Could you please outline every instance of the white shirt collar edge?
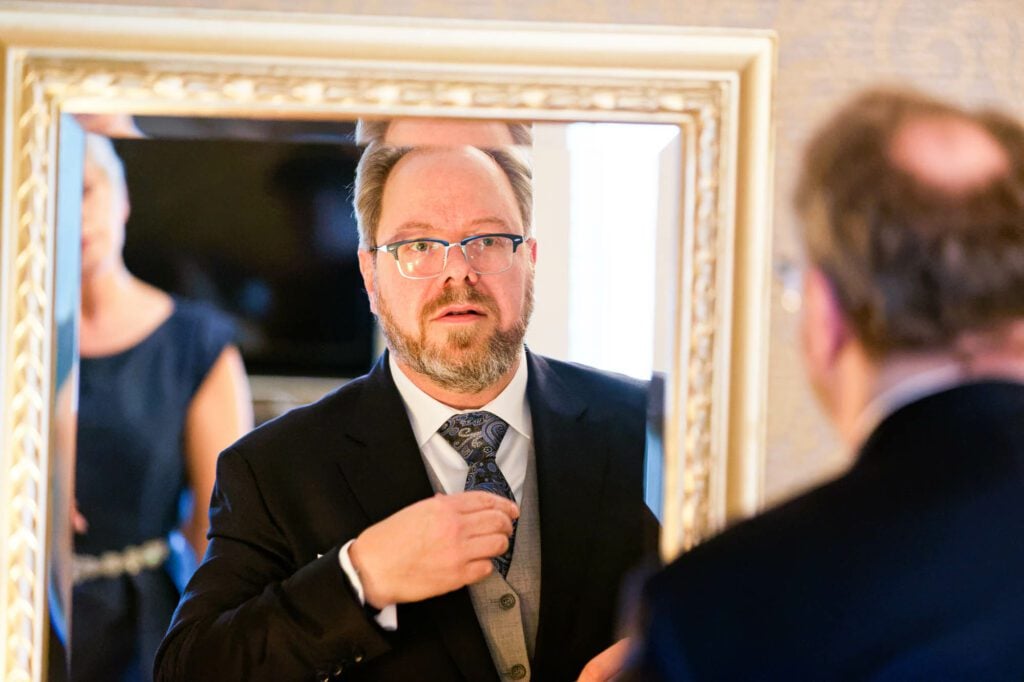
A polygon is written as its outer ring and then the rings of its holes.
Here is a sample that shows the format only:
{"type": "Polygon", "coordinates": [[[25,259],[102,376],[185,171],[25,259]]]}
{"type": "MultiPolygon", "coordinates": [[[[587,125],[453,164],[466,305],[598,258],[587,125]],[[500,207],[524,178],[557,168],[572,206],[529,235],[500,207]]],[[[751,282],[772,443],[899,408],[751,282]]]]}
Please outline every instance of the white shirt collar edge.
{"type": "Polygon", "coordinates": [[[403,371],[392,353],[388,354],[389,367],[396,387],[404,403],[417,444],[420,448],[436,434],[439,427],[454,414],[481,410],[493,413],[508,423],[510,427],[527,438],[532,438],[532,423],[526,393],[528,378],[528,363],[525,351],[520,354],[519,365],[509,384],[496,398],[480,408],[472,410],[458,410],[437,400],[415,385],[403,371]]]}

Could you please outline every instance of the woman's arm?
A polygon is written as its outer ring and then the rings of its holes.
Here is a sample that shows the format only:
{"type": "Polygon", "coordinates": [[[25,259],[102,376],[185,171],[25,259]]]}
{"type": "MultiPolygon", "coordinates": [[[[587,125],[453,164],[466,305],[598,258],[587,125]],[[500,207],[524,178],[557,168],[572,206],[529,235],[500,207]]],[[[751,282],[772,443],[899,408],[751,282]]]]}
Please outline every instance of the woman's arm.
{"type": "Polygon", "coordinates": [[[215,478],[217,456],[225,449],[253,427],[252,401],[248,382],[241,356],[236,346],[226,346],[216,360],[191,401],[186,417],[185,434],[186,469],[193,496],[193,509],[182,530],[183,534],[196,552],[197,559],[201,561],[206,549],[209,505],[215,478]]]}

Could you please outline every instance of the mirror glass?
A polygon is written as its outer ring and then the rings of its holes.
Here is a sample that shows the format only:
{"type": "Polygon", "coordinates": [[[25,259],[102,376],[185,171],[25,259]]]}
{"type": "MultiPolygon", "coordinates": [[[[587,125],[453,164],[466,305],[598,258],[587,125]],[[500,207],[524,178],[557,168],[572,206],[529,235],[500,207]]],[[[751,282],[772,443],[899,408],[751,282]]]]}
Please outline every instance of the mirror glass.
{"type": "MultiPolygon", "coordinates": [[[[135,277],[175,297],[175,306],[191,301],[228,323],[246,369],[254,425],[319,397],[368,370],[383,348],[358,271],[356,226],[350,194],[361,149],[355,142],[355,122],[151,117],[136,117],[134,123],[146,136],[115,138],[113,146],[123,163],[129,203],[122,250],[111,248],[135,277]]],[[[645,379],[667,369],[671,292],[657,285],[671,266],[678,231],[681,141],[675,125],[535,122],[531,125],[534,187],[533,231],[538,243],[534,314],[526,338],[531,351],[645,379]]],[[[196,563],[189,525],[197,494],[208,495],[209,478],[186,465],[155,477],[144,473],[145,461],[121,462],[117,447],[117,425],[84,424],[79,432],[75,513],[76,583],[73,604],[76,628],[114,650],[113,639],[126,638],[122,656],[150,656],[171,615],[137,600],[128,584],[151,564],[160,568],[165,583],[179,590],[196,563]],[[170,537],[155,536],[128,548],[138,566],[102,566],[104,539],[95,537],[102,527],[144,524],[132,502],[119,509],[117,500],[166,498],[168,492],[145,489],[162,481],[177,501],[170,537]],[[119,586],[90,590],[98,581],[119,582],[119,586]],[[132,631],[144,631],[141,641],[131,642],[132,631]]],[[[87,343],[82,348],[82,414],[100,414],[88,390],[95,367],[128,350],[87,343]]],[[[165,367],[129,368],[134,402],[167,392],[165,367]]],[[[193,404],[180,404],[174,451],[190,448],[186,426],[193,404]]],[[[58,244],[58,258],[77,258],[93,238],[86,225],[81,244],[58,244]]],[[[70,222],[78,219],[74,207],[60,218],[58,233],[71,233],[70,222]]],[[[72,679],[96,676],[72,664],[72,679]]],[[[133,347],[151,341],[144,324],[133,347]]],[[[145,419],[132,424],[133,431],[150,431],[145,419]]],[[[656,469],[647,485],[660,490],[656,469]]],[[[103,334],[85,324],[84,334],[103,334]]]]}

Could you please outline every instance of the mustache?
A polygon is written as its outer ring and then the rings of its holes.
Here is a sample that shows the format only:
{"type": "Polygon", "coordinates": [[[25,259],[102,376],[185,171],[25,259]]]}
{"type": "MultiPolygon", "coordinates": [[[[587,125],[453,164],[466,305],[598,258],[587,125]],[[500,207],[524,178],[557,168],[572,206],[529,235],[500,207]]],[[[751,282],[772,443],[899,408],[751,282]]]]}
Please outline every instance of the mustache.
{"type": "Polygon", "coordinates": [[[484,309],[487,313],[495,313],[496,307],[493,298],[474,288],[455,288],[445,289],[434,299],[425,305],[420,319],[427,320],[443,307],[451,305],[466,305],[471,304],[484,309]]]}

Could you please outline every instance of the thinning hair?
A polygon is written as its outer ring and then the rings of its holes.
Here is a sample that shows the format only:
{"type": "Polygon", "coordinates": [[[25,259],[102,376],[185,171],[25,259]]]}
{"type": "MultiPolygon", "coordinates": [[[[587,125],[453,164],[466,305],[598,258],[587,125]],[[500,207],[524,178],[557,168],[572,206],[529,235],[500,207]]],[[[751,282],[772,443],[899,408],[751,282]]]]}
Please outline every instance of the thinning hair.
{"type": "Polygon", "coordinates": [[[808,145],[795,196],[795,206],[801,217],[809,261],[826,276],[856,336],[873,358],[895,352],[946,348],[967,332],[995,330],[1024,314],[1024,129],[1018,121],[994,111],[973,112],[912,91],[877,88],[855,97],[819,130],[808,145]],[[991,137],[1005,153],[1009,170],[961,191],[948,190],[915,176],[892,161],[893,139],[907,124],[924,120],[942,120],[968,123],[991,137]]]}
{"type": "MultiPolygon", "coordinates": [[[[384,187],[395,165],[410,152],[424,147],[396,147],[378,143],[371,143],[364,152],[357,167],[354,196],[354,202],[360,238],[360,248],[366,249],[377,246],[376,237],[379,224],[384,187]]],[[[496,163],[509,181],[520,213],[525,235],[529,236],[531,232],[532,198],[532,173],[529,165],[514,147],[497,149],[479,149],[496,163]]]]}
{"type": "MultiPolygon", "coordinates": [[[[386,119],[359,119],[356,124],[355,138],[356,144],[367,145],[374,143],[383,144],[392,120],[386,119]]],[[[534,142],[530,123],[508,121],[506,124],[512,139],[512,144],[530,146],[534,142]]]]}

